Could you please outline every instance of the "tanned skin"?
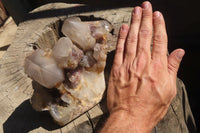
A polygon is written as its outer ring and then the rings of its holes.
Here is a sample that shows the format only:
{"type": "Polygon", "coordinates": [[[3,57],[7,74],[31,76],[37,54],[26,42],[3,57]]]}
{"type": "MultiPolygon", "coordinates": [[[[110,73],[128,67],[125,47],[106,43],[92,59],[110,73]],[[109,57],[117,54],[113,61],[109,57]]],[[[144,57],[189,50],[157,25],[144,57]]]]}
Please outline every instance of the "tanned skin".
{"type": "Polygon", "coordinates": [[[132,13],[132,17],[130,27],[124,23],[120,29],[113,66],[112,67],[108,85],[107,98],[107,104],[110,114],[109,118],[100,133],[150,133],[151,131],[156,125],[165,115],[171,102],[177,93],[176,80],[177,73],[181,60],[185,53],[183,49],[176,49],[167,57],[167,50],[168,40],[163,15],[158,11],[153,12],[152,7],[150,2],[146,1],[139,7],[135,7],[132,13]],[[153,48],[151,53],[150,46],[153,39],[153,48]]]}

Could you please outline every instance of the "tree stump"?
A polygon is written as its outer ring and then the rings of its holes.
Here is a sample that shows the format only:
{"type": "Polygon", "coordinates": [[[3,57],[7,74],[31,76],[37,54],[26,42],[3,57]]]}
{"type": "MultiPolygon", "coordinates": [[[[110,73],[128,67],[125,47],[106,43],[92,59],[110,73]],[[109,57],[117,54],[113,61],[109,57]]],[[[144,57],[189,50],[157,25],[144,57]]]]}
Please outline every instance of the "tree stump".
{"type": "MultiPolygon", "coordinates": [[[[64,19],[71,16],[80,16],[84,19],[105,19],[112,23],[114,27],[113,38],[109,40],[111,45],[109,45],[110,51],[114,50],[118,34],[118,31],[122,23],[130,23],[132,8],[128,7],[113,9],[92,8],[85,5],[58,3],[52,3],[40,7],[29,13],[29,15],[24,22],[19,24],[15,39],[0,61],[0,71],[1,75],[0,80],[0,121],[1,125],[0,132],[10,133],[14,132],[16,133],[37,132],[41,133],[46,132],[57,132],[63,133],[67,132],[72,133],[91,133],[99,130],[106,120],[107,114],[105,98],[101,102],[66,125],[61,127],[54,123],[50,115],[45,112],[37,112],[33,110],[29,102],[29,100],[33,92],[32,80],[28,78],[24,71],[23,65],[25,57],[37,48],[51,48],[53,46],[60,36],[60,29],[64,19]]],[[[183,85],[179,87],[177,96],[171,105],[165,118],[152,132],[162,132],[163,128],[169,132],[188,132],[187,124],[188,116],[192,119],[190,108],[185,112],[184,108],[189,107],[187,100],[187,96],[183,85]],[[186,101],[184,105],[182,105],[182,101],[186,101]]],[[[105,72],[105,78],[108,82],[108,77],[113,58],[113,52],[108,53],[108,61],[105,72]]],[[[181,84],[181,80],[177,80],[177,84],[181,84]]]]}

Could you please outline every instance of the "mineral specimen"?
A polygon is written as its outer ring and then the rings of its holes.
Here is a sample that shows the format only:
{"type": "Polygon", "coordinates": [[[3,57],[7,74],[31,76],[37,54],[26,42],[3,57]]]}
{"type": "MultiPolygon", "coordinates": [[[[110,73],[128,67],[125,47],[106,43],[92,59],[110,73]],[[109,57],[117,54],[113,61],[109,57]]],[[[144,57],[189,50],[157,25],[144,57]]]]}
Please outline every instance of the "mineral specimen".
{"type": "Polygon", "coordinates": [[[104,20],[96,21],[84,22],[83,23],[79,17],[73,17],[65,20],[62,29],[62,33],[66,36],[60,38],[52,49],[44,49],[46,50],[39,49],[35,51],[29,56],[25,60],[25,73],[39,84],[35,86],[33,95],[31,99],[31,104],[35,110],[40,111],[48,110],[54,119],[58,124],[63,125],[69,122],[83,113],[92,107],[100,101],[103,95],[105,89],[104,70],[106,62],[107,48],[107,38],[111,35],[112,25],[108,22],[104,20]]]}
{"type": "Polygon", "coordinates": [[[38,49],[25,59],[25,73],[27,73],[30,77],[31,78],[36,81],[42,85],[47,88],[51,88],[55,87],[57,83],[62,83],[60,82],[64,81],[64,75],[63,70],[59,67],[58,66],[55,60],[51,56],[51,50],[49,49],[44,50],[40,49],[38,49]]]}
{"type": "Polygon", "coordinates": [[[67,19],[65,20],[61,30],[65,36],[67,36],[82,49],[85,51],[88,50],[92,50],[94,47],[96,41],[94,37],[91,34],[90,28],[88,24],[86,23],[81,22],[79,19],[71,18],[73,19],[67,19]]]}
{"type": "Polygon", "coordinates": [[[52,51],[53,51],[53,55],[55,59],[58,63],[59,66],[63,68],[70,69],[75,69],[78,65],[78,64],[84,55],[83,51],[82,51],[77,47],[75,45],[74,46],[72,42],[69,38],[65,37],[63,37],[59,39],[57,43],[54,47],[52,51]]]}
{"type": "Polygon", "coordinates": [[[107,35],[108,33],[109,35],[112,30],[112,26],[109,22],[104,20],[99,20],[101,21],[85,22],[88,23],[91,31],[92,36],[96,39],[97,42],[102,41],[105,37],[106,39],[108,35],[107,35]]]}

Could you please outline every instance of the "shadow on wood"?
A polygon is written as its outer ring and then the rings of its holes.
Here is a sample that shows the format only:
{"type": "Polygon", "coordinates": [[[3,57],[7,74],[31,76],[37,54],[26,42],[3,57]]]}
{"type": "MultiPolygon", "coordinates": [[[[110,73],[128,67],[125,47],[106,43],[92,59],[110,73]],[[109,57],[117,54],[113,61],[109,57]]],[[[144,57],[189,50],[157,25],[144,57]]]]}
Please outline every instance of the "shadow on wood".
{"type": "Polygon", "coordinates": [[[50,131],[53,130],[60,128],[60,126],[55,123],[51,117],[48,112],[37,112],[34,110],[33,109],[29,101],[30,100],[26,100],[19,106],[18,106],[8,119],[6,121],[3,125],[3,127],[4,133],[14,133],[12,132],[19,133],[26,133],[35,129],[41,127],[50,131]]]}
{"type": "MultiPolygon", "coordinates": [[[[81,13],[85,13],[97,11],[102,11],[112,9],[116,9],[120,7],[96,7],[96,8],[86,5],[80,5],[80,7],[79,5],[77,9],[77,6],[73,7],[64,8],[54,9],[50,9],[39,11],[30,12],[24,19],[24,21],[32,20],[36,19],[47,18],[63,16],[67,15],[71,15],[81,13]]],[[[91,19],[90,20],[91,22],[91,19]]]]}
{"type": "MultiPolygon", "coordinates": [[[[62,127],[56,124],[51,117],[48,112],[38,112],[33,109],[29,101],[30,100],[26,100],[18,107],[16,109],[7,120],[3,125],[3,127],[4,133],[26,133],[31,131],[37,128],[41,127],[49,131],[52,131],[57,129],[62,128],[62,127]]],[[[104,124],[108,116],[108,114],[103,114],[103,115],[96,117],[91,120],[94,127],[94,128],[92,131],[91,124],[89,121],[86,121],[78,125],[74,128],[67,132],[71,133],[78,132],[80,133],[86,131],[89,133],[91,132],[91,133],[95,131],[96,132],[100,130],[104,124]]]]}
{"type": "Polygon", "coordinates": [[[0,51],[4,51],[8,49],[10,45],[11,44],[7,45],[2,47],[0,47],[0,51]]]}

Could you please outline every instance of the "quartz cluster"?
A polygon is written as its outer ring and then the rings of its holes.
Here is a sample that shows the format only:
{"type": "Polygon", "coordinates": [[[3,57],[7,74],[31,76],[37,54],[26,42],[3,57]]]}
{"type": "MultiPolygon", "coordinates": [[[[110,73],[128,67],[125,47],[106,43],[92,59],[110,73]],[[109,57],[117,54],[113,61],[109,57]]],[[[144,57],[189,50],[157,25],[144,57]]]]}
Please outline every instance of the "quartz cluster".
{"type": "Polygon", "coordinates": [[[39,49],[35,50],[32,54],[26,57],[25,62],[25,72],[29,77],[41,85],[36,87],[35,86],[33,95],[31,99],[31,104],[35,110],[40,111],[48,110],[56,122],[58,122],[61,126],[69,122],[92,107],[100,101],[104,92],[105,88],[104,74],[104,70],[106,62],[107,52],[107,39],[111,34],[112,26],[109,22],[105,20],[93,21],[83,21],[78,17],[72,17],[66,19],[63,24],[61,31],[64,36],[60,38],[52,49],[39,49]]]}

